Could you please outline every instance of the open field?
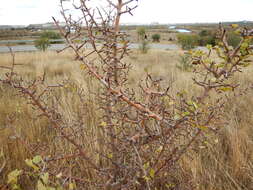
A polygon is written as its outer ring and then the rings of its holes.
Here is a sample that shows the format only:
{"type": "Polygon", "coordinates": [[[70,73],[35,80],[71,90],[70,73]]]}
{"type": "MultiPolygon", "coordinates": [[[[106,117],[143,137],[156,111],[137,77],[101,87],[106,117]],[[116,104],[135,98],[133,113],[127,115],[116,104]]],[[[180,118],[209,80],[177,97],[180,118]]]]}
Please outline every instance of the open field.
{"type": "MultiPolygon", "coordinates": [[[[166,181],[168,190],[186,190],[190,189],[203,190],[253,190],[253,92],[250,88],[245,94],[235,97],[231,95],[227,97],[227,104],[222,126],[216,126],[222,129],[216,133],[210,132],[204,132],[205,140],[184,155],[174,172],[168,177],[169,181],[166,181]]],[[[101,122],[101,114],[97,100],[96,93],[101,89],[97,81],[90,77],[86,70],[80,68],[80,63],[74,60],[73,52],[69,51],[58,54],[52,51],[44,52],[16,53],[16,64],[23,64],[14,70],[30,80],[40,76],[46,71],[46,82],[53,85],[62,84],[62,86],[54,90],[51,94],[52,99],[48,99],[49,104],[56,98],[58,102],[58,107],[69,126],[79,128],[80,140],[88,154],[92,154],[97,147],[102,145],[93,140],[100,137],[103,129],[99,126],[101,122]],[[75,127],[75,122],[83,124],[75,127]]],[[[64,153],[69,154],[75,152],[75,148],[66,142],[59,140],[59,136],[44,117],[38,117],[37,112],[33,110],[26,100],[17,96],[17,91],[1,83],[0,88],[0,189],[6,187],[7,174],[14,169],[28,169],[23,160],[39,155],[45,158],[58,158],[64,153]]],[[[192,79],[193,73],[180,70],[177,66],[180,62],[180,57],[185,53],[180,50],[171,51],[161,50],[152,50],[147,54],[142,54],[133,49],[131,55],[124,60],[132,64],[132,68],[128,84],[129,88],[136,88],[137,82],[145,78],[146,73],[152,73],[153,77],[163,79],[163,85],[171,86],[170,93],[173,97],[181,90],[187,91],[189,98],[200,90],[194,86],[192,79]]],[[[60,171],[64,171],[63,176],[72,173],[84,180],[86,184],[91,184],[98,176],[94,173],[87,172],[85,160],[67,160],[57,159],[47,163],[58,170],[50,171],[54,176],[60,171]],[[74,171],[68,171],[71,166],[74,171]]],[[[251,85],[253,72],[251,66],[244,70],[244,75],[236,76],[232,79],[242,84],[238,87],[242,90],[251,85]]],[[[10,54],[0,54],[0,66],[9,66],[12,60],[10,54]]],[[[26,189],[34,183],[31,177],[21,179],[22,186],[26,189]]],[[[100,164],[103,167],[109,163],[103,160],[100,164]]],[[[6,70],[0,69],[0,79],[6,70]]],[[[99,162],[99,158],[93,156],[94,161],[99,162]]],[[[85,189],[91,189],[92,185],[87,185],[85,189]]]]}
{"type": "MultiPolygon", "coordinates": [[[[154,34],[160,34],[161,36],[161,43],[167,44],[176,43],[176,36],[178,33],[177,31],[170,29],[169,30],[169,25],[164,24],[162,25],[128,25],[122,25],[121,30],[127,32],[130,36],[131,42],[135,43],[139,41],[138,38],[137,32],[138,28],[145,28],[149,40],[152,41],[151,36],[154,34]]],[[[0,40],[33,40],[39,38],[39,37],[43,32],[44,31],[50,31],[58,33],[57,29],[52,29],[48,28],[50,29],[38,29],[34,30],[30,29],[8,29],[0,30],[0,40]]],[[[217,30],[217,29],[219,25],[218,23],[201,23],[197,24],[175,24],[176,28],[182,29],[186,29],[192,31],[192,33],[197,34],[203,30],[212,31],[217,30]]],[[[247,23],[239,22],[235,22],[235,24],[237,24],[242,27],[250,27],[253,25],[251,22],[247,23]]],[[[234,23],[230,22],[232,23],[223,23],[223,26],[227,28],[234,23]]]]}

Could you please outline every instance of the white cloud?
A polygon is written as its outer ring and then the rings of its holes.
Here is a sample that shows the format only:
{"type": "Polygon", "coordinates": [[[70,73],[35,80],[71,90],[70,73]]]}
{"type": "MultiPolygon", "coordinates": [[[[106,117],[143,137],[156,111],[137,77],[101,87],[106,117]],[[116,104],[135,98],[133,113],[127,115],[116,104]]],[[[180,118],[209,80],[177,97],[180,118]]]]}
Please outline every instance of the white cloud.
{"type": "MultiPolygon", "coordinates": [[[[253,20],[253,17],[251,13],[251,9],[253,6],[253,0],[154,0],[139,0],[139,7],[134,12],[134,17],[128,16],[123,17],[123,22],[148,23],[156,21],[162,23],[187,22],[214,22],[225,21],[248,20],[253,20]]],[[[42,23],[52,21],[51,17],[55,16],[60,19],[59,8],[59,0],[1,0],[0,7],[0,24],[19,24],[42,23]]]]}

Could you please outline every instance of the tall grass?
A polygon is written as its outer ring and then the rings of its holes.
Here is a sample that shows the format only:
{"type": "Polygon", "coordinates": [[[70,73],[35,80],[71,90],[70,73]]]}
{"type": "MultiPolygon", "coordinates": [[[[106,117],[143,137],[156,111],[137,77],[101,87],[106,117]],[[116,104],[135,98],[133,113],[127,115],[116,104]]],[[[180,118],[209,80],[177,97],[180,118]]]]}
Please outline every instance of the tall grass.
{"type": "MultiPolygon", "coordinates": [[[[226,108],[226,116],[223,123],[222,129],[215,134],[206,133],[206,140],[198,145],[199,151],[192,150],[181,159],[180,163],[180,167],[176,168],[167,189],[187,189],[192,188],[202,190],[223,190],[253,189],[253,99],[252,90],[247,93],[236,97],[228,97],[229,104],[226,108]]],[[[101,129],[98,122],[101,116],[96,99],[96,93],[99,89],[97,82],[91,78],[85,70],[80,70],[79,65],[76,61],[72,60],[72,53],[57,54],[53,52],[42,53],[36,52],[34,53],[16,53],[16,62],[22,64],[17,71],[23,74],[26,78],[31,79],[42,74],[45,70],[48,83],[53,84],[63,83],[68,80],[70,85],[63,88],[57,89],[53,92],[53,97],[57,97],[60,103],[57,108],[63,114],[58,117],[64,117],[67,124],[74,128],[79,128],[75,125],[75,121],[82,121],[83,125],[80,129],[80,141],[85,144],[87,153],[92,152],[97,149],[103,150],[102,146],[93,140],[101,138],[101,129]],[[83,91],[76,90],[75,86],[83,91]],[[85,96],[79,96],[81,92],[85,96]]],[[[0,175],[0,184],[5,184],[8,171],[15,169],[25,167],[24,160],[39,154],[43,156],[53,155],[54,156],[64,152],[74,152],[74,148],[63,141],[57,140],[57,136],[54,130],[50,126],[46,119],[37,117],[36,113],[23,99],[16,96],[16,91],[1,84],[0,89],[0,150],[4,154],[0,158],[0,169],[5,160],[6,164],[0,175]]],[[[150,53],[144,55],[135,50],[127,60],[132,64],[133,70],[130,76],[129,83],[130,87],[136,85],[135,82],[142,78],[147,73],[153,73],[156,77],[160,76],[164,81],[164,85],[173,85],[170,89],[170,93],[174,94],[178,91],[185,90],[189,92],[189,96],[193,95],[197,91],[192,82],[192,74],[187,72],[183,72],[177,68],[180,56],[183,52],[175,51],[150,51],[150,53]]],[[[77,160],[76,166],[74,173],[91,178],[97,178],[95,173],[84,172],[86,166],[84,160],[77,160]]],[[[245,89],[250,82],[253,73],[250,67],[246,72],[246,74],[236,78],[241,84],[241,89],[245,89]]],[[[9,54],[0,54],[0,65],[9,65],[11,61],[9,54]]],[[[25,178],[22,182],[24,187],[28,187],[33,182],[25,178]]],[[[55,164],[61,167],[70,163],[59,160],[55,164]]],[[[92,158],[102,165],[108,164],[96,157],[92,158]]],[[[1,76],[5,71],[0,71],[1,76]]]]}

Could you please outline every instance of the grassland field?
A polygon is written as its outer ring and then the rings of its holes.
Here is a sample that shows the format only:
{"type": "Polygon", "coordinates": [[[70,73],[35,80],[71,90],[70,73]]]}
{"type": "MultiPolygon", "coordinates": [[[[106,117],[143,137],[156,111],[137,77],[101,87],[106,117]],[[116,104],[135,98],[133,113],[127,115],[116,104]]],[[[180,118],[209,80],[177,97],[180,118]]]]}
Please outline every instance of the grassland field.
{"type": "MultiPolygon", "coordinates": [[[[225,110],[224,126],[220,126],[221,130],[216,134],[207,135],[207,142],[200,144],[199,151],[191,152],[183,157],[173,179],[178,182],[189,181],[199,190],[253,190],[253,92],[249,90],[247,93],[241,96],[228,98],[228,104],[225,110]]],[[[65,149],[72,148],[67,146],[62,142],[53,140],[55,133],[49,128],[49,124],[47,120],[42,118],[38,118],[34,112],[24,99],[20,98],[14,90],[6,86],[1,84],[0,89],[0,167],[4,166],[0,173],[0,186],[6,182],[8,173],[14,169],[18,168],[20,169],[25,168],[24,160],[39,154],[43,156],[49,155],[53,156],[57,155],[59,151],[72,151],[65,149]]],[[[85,94],[83,102],[78,98],[78,94],[67,87],[57,90],[57,95],[65,117],[71,119],[86,114],[81,119],[90,127],[84,131],[85,135],[82,141],[88,145],[98,133],[98,129],[100,114],[96,107],[96,98],[94,94],[89,92],[96,92],[99,88],[99,84],[89,76],[87,72],[80,69],[80,63],[74,60],[73,52],[68,51],[58,54],[52,51],[45,52],[38,52],[16,53],[16,63],[23,65],[17,67],[14,71],[21,74],[26,79],[32,79],[41,75],[46,71],[46,80],[48,84],[58,84],[66,81],[84,90],[85,94]]],[[[181,90],[185,90],[189,92],[189,96],[193,95],[199,90],[193,84],[192,77],[193,73],[180,70],[177,66],[180,62],[180,57],[185,53],[181,51],[150,50],[147,54],[141,54],[138,50],[133,50],[129,57],[124,60],[131,63],[133,68],[130,74],[129,83],[129,88],[135,88],[137,81],[142,80],[146,73],[152,73],[155,77],[159,77],[164,80],[163,84],[167,85],[171,85],[170,93],[173,94],[181,90]]],[[[250,85],[252,81],[253,70],[251,66],[245,70],[243,75],[235,76],[234,79],[240,83],[240,89],[244,89],[250,85]]],[[[11,56],[8,54],[0,54],[0,66],[7,66],[11,64],[11,56]]],[[[58,161],[55,165],[67,165],[71,163],[58,161]]],[[[0,73],[0,77],[3,76],[5,71],[1,68],[0,73]]],[[[28,185],[32,182],[27,181],[23,181],[24,186],[28,185]]],[[[93,151],[93,146],[88,146],[87,151],[93,151]]]]}

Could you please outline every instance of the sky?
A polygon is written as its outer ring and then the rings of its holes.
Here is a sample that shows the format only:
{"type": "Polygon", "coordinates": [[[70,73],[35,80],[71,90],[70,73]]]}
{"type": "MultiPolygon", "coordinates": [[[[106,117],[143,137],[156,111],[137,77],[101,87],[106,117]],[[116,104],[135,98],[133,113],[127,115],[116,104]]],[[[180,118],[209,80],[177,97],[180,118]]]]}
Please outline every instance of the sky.
{"type": "MultiPolygon", "coordinates": [[[[166,23],[174,23],[217,22],[232,21],[253,20],[252,7],[253,9],[253,0],[138,0],[138,8],[133,12],[134,16],[127,15],[122,18],[122,23],[143,23],[148,24],[153,22],[166,23]]],[[[53,16],[60,20],[61,16],[59,12],[59,0],[0,0],[0,25],[26,25],[30,24],[52,22],[52,16],[53,16]]],[[[93,1],[104,1],[102,0],[90,0],[93,1]]]]}

